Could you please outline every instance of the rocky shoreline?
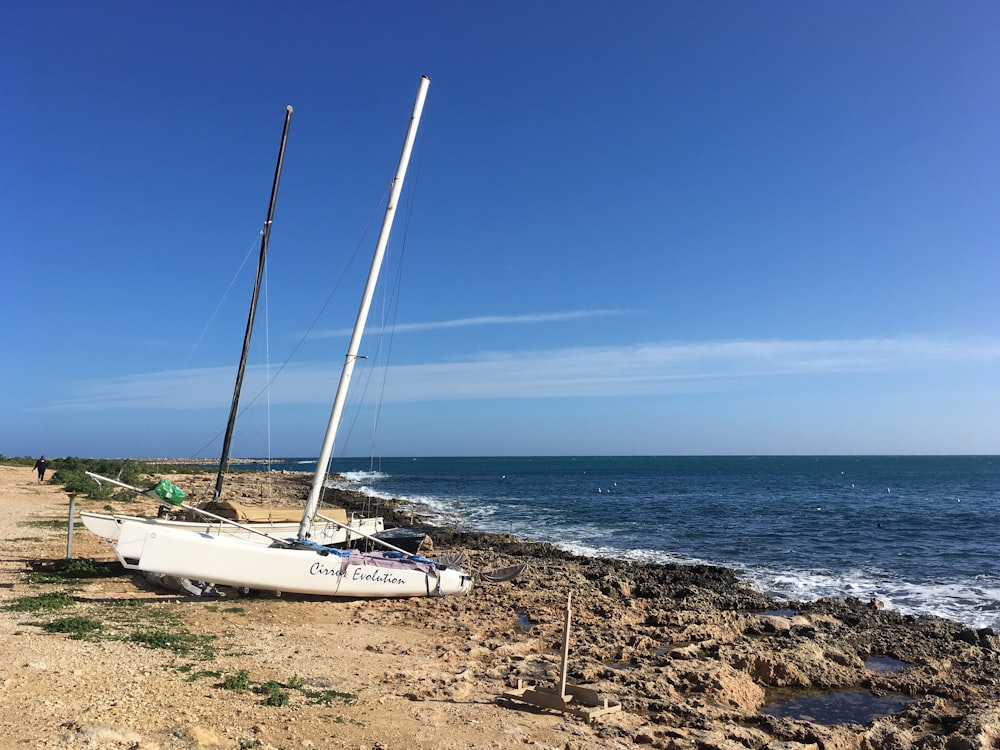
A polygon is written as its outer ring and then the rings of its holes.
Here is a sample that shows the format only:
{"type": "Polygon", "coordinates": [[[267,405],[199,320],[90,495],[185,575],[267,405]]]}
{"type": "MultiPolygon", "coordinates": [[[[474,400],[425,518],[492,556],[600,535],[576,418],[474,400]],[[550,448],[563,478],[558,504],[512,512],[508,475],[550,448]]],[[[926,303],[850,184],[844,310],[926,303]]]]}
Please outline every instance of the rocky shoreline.
{"type": "MultiPolygon", "coordinates": [[[[517,561],[528,561],[530,571],[517,588],[545,598],[547,615],[535,622],[530,607],[522,610],[525,623],[550,625],[557,598],[572,590],[576,599],[574,661],[570,682],[599,685],[628,711],[651,716],[655,725],[699,727],[707,721],[743,725],[737,735],[754,728],[747,739],[727,738],[757,748],[774,740],[854,746],[858,737],[871,734],[849,726],[827,726],[760,713],[769,697],[857,690],[876,696],[898,695],[907,707],[898,715],[871,722],[881,736],[892,737],[892,747],[934,747],[948,736],[947,727],[975,728],[985,747],[1000,747],[1000,639],[990,628],[975,630],[940,618],[904,616],[883,609],[879,601],[823,600],[812,602],[777,601],[749,589],[728,569],[702,565],[647,565],[575,556],[548,544],[528,542],[507,535],[472,533],[423,524],[439,547],[471,551],[480,570],[517,561]],[[871,670],[865,660],[889,657],[904,667],[894,674],[871,670]]],[[[371,499],[353,492],[334,491],[328,501],[356,512],[369,512],[371,499]]],[[[412,521],[405,509],[391,502],[378,509],[390,526],[412,521]]],[[[532,668],[511,669],[511,677],[542,683],[555,677],[532,668]]],[[[711,740],[692,728],[684,735],[698,744],[711,740]]],[[[290,473],[289,483],[309,481],[290,473]]],[[[549,636],[551,648],[557,646],[558,633],[549,636]]],[[[490,601],[490,607],[502,608],[502,601],[490,601]]],[[[674,741],[677,731],[664,733],[674,741]]]]}
{"type": "MultiPolygon", "coordinates": [[[[424,672],[402,658],[394,676],[385,676],[372,694],[418,706],[463,710],[472,695],[484,711],[505,713],[494,733],[472,725],[459,739],[418,742],[411,736],[396,744],[358,732],[337,739],[298,736],[300,747],[562,747],[583,750],[610,747],[767,749],[974,750],[1000,748],[1000,638],[990,629],[975,630],[940,618],[905,616],[883,609],[877,601],[833,600],[802,602],[775,601],[748,588],[729,570],[713,566],[649,565],[575,556],[547,544],[422,524],[434,539],[434,553],[465,550],[473,573],[526,561],[527,571],[510,584],[479,583],[469,598],[341,603],[339,613],[350,612],[352,621],[388,634],[388,643],[371,631],[367,653],[395,652],[393,627],[426,630],[424,672]],[[624,709],[594,723],[507,704],[503,696],[519,680],[548,687],[557,684],[566,600],[571,591],[574,605],[568,683],[593,687],[624,709]],[[778,699],[814,700],[813,707],[783,716],[778,699]],[[855,699],[842,721],[824,720],[846,696],[855,699]]],[[[258,472],[230,474],[228,495],[239,502],[299,501],[309,483],[305,474],[271,474],[264,492],[258,472]]],[[[360,513],[372,500],[348,491],[327,500],[360,513]]],[[[197,498],[212,477],[196,474],[175,478],[197,498]]],[[[388,526],[409,524],[409,508],[381,507],[388,526]]],[[[297,609],[330,612],[330,602],[294,597],[297,609]]]]}

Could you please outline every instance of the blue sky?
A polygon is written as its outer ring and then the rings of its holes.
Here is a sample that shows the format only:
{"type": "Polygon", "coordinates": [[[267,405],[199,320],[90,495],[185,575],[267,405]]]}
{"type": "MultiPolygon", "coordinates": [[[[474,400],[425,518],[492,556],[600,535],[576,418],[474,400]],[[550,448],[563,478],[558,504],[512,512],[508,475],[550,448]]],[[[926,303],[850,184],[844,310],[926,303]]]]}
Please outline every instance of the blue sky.
{"type": "Polygon", "coordinates": [[[8,114],[1,123],[3,244],[0,454],[217,457],[231,394],[285,109],[294,108],[235,452],[236,456],[318,454],[381,213],[421,74],[432,78],[419,139],[336,455],[1000,453],[1000,210],[1000,46],[1000,4],[907,2],[491,3],[52,2],[10,5],[0,28],[0,84],[8,114]]]}

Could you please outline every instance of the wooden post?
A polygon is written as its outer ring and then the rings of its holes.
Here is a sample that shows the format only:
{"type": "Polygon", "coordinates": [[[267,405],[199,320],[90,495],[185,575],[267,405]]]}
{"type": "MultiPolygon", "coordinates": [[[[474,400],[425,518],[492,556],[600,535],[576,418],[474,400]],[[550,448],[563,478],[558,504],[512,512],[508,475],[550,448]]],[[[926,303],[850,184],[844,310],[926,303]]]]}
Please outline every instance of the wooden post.
{"type": "Polygon", "coordinates": [[[558,686],[559,694],[564,700],[568,700],[566,689],[570,637],[572,590],[568,595],[566,610],[566,617],[563,643],[561,668],[559,685],[558,686]]]}
{"type": "Polygon", "coordinates": [[[594,688],[567,684],[568,661],[571,623],[572,592],[569,592],[567,603],[561,667],[559,681],[555,688],[533,687],[525,687],[523,681],[519,678],[517,689],[506,692],[503,697],[537,706],[555,710],[585,718],[589,722],[601,716],[621,711],[621,703],[601,696],[594,688]]]}

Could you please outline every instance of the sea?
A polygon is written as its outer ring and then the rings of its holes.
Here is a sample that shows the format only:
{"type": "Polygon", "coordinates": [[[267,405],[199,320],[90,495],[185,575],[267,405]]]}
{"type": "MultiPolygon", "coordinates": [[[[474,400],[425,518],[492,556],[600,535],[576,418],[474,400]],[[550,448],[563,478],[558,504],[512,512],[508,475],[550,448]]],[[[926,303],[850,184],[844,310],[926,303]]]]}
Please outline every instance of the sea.
{"type": "MultiPolygon", "coordinates": [[[[339,484],[379,500],[394,497],[436,523],[473,531],[512,533],[524,539],[547,542],[577,554],[646,562],[709,563],[729,567],[754,589],[783,600],[806,601],[825,597],[879,599],[886,607],[904,614],[941,616],[977,628],[1000,626],[1000,456],[833,456],[613,457],[535,457],[334,459],[331,466],[339,484]]],[[[315,471],[316,458],[270,460],[270,469],[315,471]]],[[[259,463],[239,468],[263,468],[259,463]]]]}

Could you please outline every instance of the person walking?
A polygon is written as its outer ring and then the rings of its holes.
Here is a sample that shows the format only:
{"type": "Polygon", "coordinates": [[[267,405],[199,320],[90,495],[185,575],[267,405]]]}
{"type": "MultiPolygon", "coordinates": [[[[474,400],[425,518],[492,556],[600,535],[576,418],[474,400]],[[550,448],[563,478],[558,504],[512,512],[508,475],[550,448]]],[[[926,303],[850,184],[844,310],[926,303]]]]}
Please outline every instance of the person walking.
{"type": "Polygon", "coordinates": [[[48,464],[48,463],[44,455],[40,455],[42,456],[35,462],[34,468],[38,474],[38,482],[40,483],[44,481],[44,477],[48,464]]]}

